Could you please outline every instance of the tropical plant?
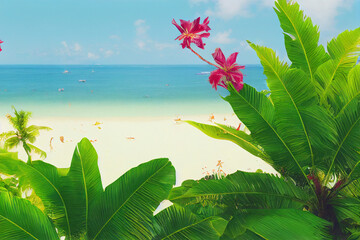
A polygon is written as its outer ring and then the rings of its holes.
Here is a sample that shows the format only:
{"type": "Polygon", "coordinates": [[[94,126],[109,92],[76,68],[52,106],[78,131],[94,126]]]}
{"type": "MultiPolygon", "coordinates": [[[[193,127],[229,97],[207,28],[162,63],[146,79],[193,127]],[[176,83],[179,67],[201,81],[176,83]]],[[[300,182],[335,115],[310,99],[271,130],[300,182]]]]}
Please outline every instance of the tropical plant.
{"type": "Polygon", "coordinates": [[[13,149],[21,144],[25,151],[28,157],[28,163],[32,163],[31,156],[32,152],[40,155],[41,157],[46,158],[46,154],[44,151],[33,145],[40,133],[40,130],[44,130],[48,131],[53,129],[43,126],[39,126],[33,125],[27,126],[29,119],[31,116],[31,112],[27,112],[22,110],[18,112],[13,106],[15,116],[7,115],[8,120],[15,130],[16,131],[10,131],[0,134],[0,139],[5,140],[4,145],[5,149],[13,149]]]}
{"type": "MultiPolygon", "coordinates": [[[[360,72],[360,65],[356,63],[360,52],[360,28],[351,31],[347,30],[331,40],[327,45],[327,50],[318,44],[319,34],[318,27],[314,26],[310,18],[305,16],[296,2],[279,0],[275,4],[275,10],[284,34],[285,45],[290,64],[280,60],[273,50],[249,42],[250,47],[255,50],[263,67],[270,93],[260,92],[247,84],[241,85],[241,81],[227,80],[225,69],[220,75],[216,69],[212,74],[210,83],[228,88],[230,95],[224,98],[231,106],[237,116],[249,129],[250,134],[219,124],[215,126],[188,121],[192,125],[211,137],[232,141],[250,153],[262,159],[269,164],[279,173],[279,177],[263,173],[252,173],[238,172],[223,179],[195,182],[173,189],[170,200],[183,206],[209,205],[218,207],[230,220],[225,235],[232,239],[318,239],[331,238],[342,239],[346,237],[356,239],[360,234],[360,72]]],[[[215,50],[214,59],[219,64],[226,60],[219,61],[218,54],[215,50]]],[[[232,66],[237,66],[231,61],[232,66]]]]}
{"type": "Polygon", "coordinates": [[[153,218],[153,212],[168,195],[175,182],[175,170],[171,163],[168,159],[156,159],[142,164],[130,170],[104,189],[102,185],[101,178],[97,162],[97,154],[90,141],[84,138],[75,149],[70,168],[58,168],[42,161],[33,161],[32,165],[26,164],[22,161],[6,156],[0,156],[0,172],[17,176],[24,184],[29,184],[31,188],[41,200],[43,207],[43,213],[27,200],[14,197],[6,192],[0,190],[0,229],[6,229],[0,232],[0,239],[59,239],[62,235],[67,239],[164,239],[176,239],[180,236],[192,236],[196,239],[201,239],[202,229],[206,229],[209,239],[218,239],[225,229],[227,221],[212,214],[207,216],[196,216],[188,210],[178,207],[173,207],[163,210],[153,218]],[[33,221],[36,217],[40,221],[33,221]]]}

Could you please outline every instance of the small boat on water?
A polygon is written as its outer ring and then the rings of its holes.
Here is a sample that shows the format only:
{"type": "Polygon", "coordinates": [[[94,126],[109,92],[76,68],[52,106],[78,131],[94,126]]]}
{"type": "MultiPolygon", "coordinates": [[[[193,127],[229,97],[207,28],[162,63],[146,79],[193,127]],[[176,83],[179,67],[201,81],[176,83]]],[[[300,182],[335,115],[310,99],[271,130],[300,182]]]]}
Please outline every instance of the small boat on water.
{"type": "Polygon", "coordinates": [[[66,74],[69,73],[69,72],[70,71],[66,70],[62,73],[66,74]]]}
{"type": "Polygon", "coordinates": [[[87,81],[85,80],[78,80],[78,82],[86,83],[85,82],[87,81]]]}
{"type": "Polygon", "coordinates": [[[59,92],[63,92],[64,90],[64,88],[59,88],[58,90],[59,92]]]}
{"type": "Polygon", "coordinates": [[[211,73],[209,72],[199,72],[201,73],[197,73],[197,75],[209,75],[211,73]]]}

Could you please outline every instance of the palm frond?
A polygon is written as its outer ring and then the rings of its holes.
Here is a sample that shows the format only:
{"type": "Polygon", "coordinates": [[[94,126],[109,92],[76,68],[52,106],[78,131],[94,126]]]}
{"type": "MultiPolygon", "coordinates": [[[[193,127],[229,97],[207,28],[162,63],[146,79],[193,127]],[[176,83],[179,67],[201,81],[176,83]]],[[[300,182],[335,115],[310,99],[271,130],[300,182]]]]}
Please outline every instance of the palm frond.
{"type": "Polygon", "coordinates": [[[249,42],[250,46],[255,50],[264,68],[264,73],[267,77],[267,82],[271,92],[271,96],[275,109],[275,123],[277,131],[291,151],[296,159],[300,159],[298,163],[302,166],[315,166],[315,158],[322,156],[332,150],[331,146],[334,145],[336,132],[335,131],[335,125],[327,111],[318,105],[318,100],[315,88],[308,76],[301,69],[289,69],[286,63],[280,61],[275,52],[269,48],[259,46],[249,42]]]}
{"type": "Polygon", "coordinates": [[[281,27],[284,31],[285,45],[288,56],[292,63],[292,67],[301,69],[308,74],[313,84],[315,84],[315,80],[314,76],[317,69],[322,63],[329,59],[329,57],[326,53],[324,48],[318,44],[320,34],[316,25],[314,26],[310,18],[306,17],[300,9],[299,4],[293,1],[281,0],[275,1],[275,11],[279,19],[281,27]]]}
{"type": "Polygon", "coordinates": [[[27,239],[34,239],[32,240],[43,239],[54,240],[59,239],[55,229],[47,217],[43,212],[33,205],[27,200],[15,197],[11,193],[5,192],[0,191],[0,239],[12,240],[27,239]]]}
{"type": "Polygon", "coordinates": [[[358,28],[350,32],[349,30],[343,32],[333,39],[328,43],[328,51],[331,57],[331,59],[321,65],[318,69],[316,73],[316,77],[319,83],[320,89],[319,87],[320,96],[322,103],[325,104],[329,101],[329,103],[336,112],[339,108],[336,103],[339,96],[344,95],[344,91],[343,86],[346,86],[347,77],[349,72],[354,66],[359,56],[360,50],[360,28],[358,28]]]}
{"type": "Polygon", "coordinates": [[[349,103],[336,118],[338,134],[337,144],[334,150],[336,151],[331,156],[331,164],[328,171],[327,175],[327,179],[329,179],[334,170],[340,171],[344,177],[348,176],[348,178],[357,179],[360,175],[359,167],[360,159],[360,145],[358,144],[360,141],[360,96],[349,103]]]}
{"type": "Polygon", "coordinates": [[[310,206],[312,197],[310,190],[301,189],[291,182],[288,182],[283,179],[270,174],[258,173],[250,173],[238,171],[236,173],[229,175],[225,178],[217,180],[211,180],[187,181],[180,187],[174,188],[170,193],[169,200],[179,205],[186,206],[200,203],[203,205],[208,205],[221,208],[230,213],[235,209],[271,208],[294,208],[301,209],[305,206],[310,206]]]}
{"type": "Polygon", "coordinates": [[[335,116],[336,117],[343,112],[346,107],[354,101],[358,101],[358,98],[360,94],[360,80],[359,82],[360,76],[360,65],[358,64],[349,71],[347,82],[342,83],[342,85],[343,86],[339,87],[343,89],[342,97],[341,99],[337,99],[337,106],[333,105],[333,109],[338,109],[338,111],[336,111],[335,116]]]}
{"type": "Polygon", "coordinates": [[[238,131],[230,127],[224,126],[226,125],[216,124],[217,126],[199,123],[192,121],[184,121],[195,127],[207,135],[213,138],[217,139],[228,140],[238,145],[250,153],[265,160],[265,161],[269,161],[269,157],[264,152],[252,138],[251,136],[242,131],[238,131]]]}
{"type": "Polygon", "coordinates": [[[349,220],[360,225],[360,199],[359,199],[352,197],[339,197],[331,200],[330,203],[334,210],[336,217],[339,222],[345,221],[349,221],[349,220]]]}
{"type": "Polygon", "coordinates": [[[11,137],[6,140],[4,144],[4,147],[7,149],[12,149],[16,147],[21,143],[20,139],[16,136],[12,137],[11,137]]]}
{"type": "Polygon", "coordinates": [[[4,132],[0,134],[0,140],[5,140],[11,137],[16,136],[16,133],[13,131],[7,131],[9,132],[4,132]]]}
{"type": "MultiPolygon", "coordinates": [[[[248,234],[246,234],[247,229],[242,225],[241,219],[237,216],[233,216],[228,223],[224,232],[221,238],[221,240],[239,239],[240,235],[242,238],[244,237],[248,234]]],[[[249,237],[246,239],[254,239],[250,237],[249,237]]]]}
{"type": "Polygon", "coordinates": [[[44,130],[49,131],[53,129],[49,128],[50,127],[40,126],[32,125],[26,128],[25,127],[24,133],[25,133],[28,140],[32,143],[35,141],[37,136],[39,136],[40,132],[40,130],[44,130]]]}
{"type": "Polygon", "coordinates": [[[295,209],[252,209],[241,212],[238,216],[242,226],[243,226],[255,234],[265,239],[274,240],[303,239],[317,239],[321,240],[326,239],[331,239],[329,228],[332,224],[308,212],[295,209]]]}
{"type": "Polygon", "coordinates": [[[171,163],[168,159],[157,159],[142,164],[135,168],[131,169],[114,182],[107,187],[103,193],[94,203],[90,205],[90,210],[88,230],[88,235],[89,239],[97,240],[102,239],[149,239],[151,235],[150,231],[153,212],[160,203],[167,197],[170,190],[175,183],[175,171],[171,163]]]}
{"type": "Polygon", "coordinates": [[[211,239],[218,240],[224,231],[227,221],[219,217],[215,216],[211,216],[203,218],[198,216],[194,214],[189,210],[179,206],[173,205],[163,210],[154,216],[153,225],[154,236],[152,239],[156,240],[165,239],[171,240],[186,239],[211,239]]]}
{"type": "Polygon", "coordinates": [[[30,149],[30,153],[34,153],[39,155],[41,158],[45,159],[47,156],[46,152],[33,145],[29,143],[27,143],[27,145],[30,149]]]}
{"type": "Polygon", "coordinates": [[[274,116],[275,111],[274,107],[268,98],[263,94],[258,92],[252,87],[246,84],[245,83],[243,88],[239,93],[231,86],[227,87],[230,93],[231,94],[224,99],[229,102],[234,112],[241,121],[247,126],[251,133],[252,138],[258,143],[271,158],[273,162],[272,167],[283,175],[289,175],[293,177],[302,177],[304,183],[308,180],[303,169],[304,167],[308,166],[308,161],[303,162],[303,159],[297,159],[278,132],[275,127],[274,116]]]}
{"type": "Polygon", "coordinates": [[[24,132],[23,131],[26,127],[30,117],[31,117],[31,112],[27,112],[22,110],[18,112],[13,106],[15,116],[14,117],[10,116],[9,119],[10,122],[14,128],[20,132],[24,132]]]}

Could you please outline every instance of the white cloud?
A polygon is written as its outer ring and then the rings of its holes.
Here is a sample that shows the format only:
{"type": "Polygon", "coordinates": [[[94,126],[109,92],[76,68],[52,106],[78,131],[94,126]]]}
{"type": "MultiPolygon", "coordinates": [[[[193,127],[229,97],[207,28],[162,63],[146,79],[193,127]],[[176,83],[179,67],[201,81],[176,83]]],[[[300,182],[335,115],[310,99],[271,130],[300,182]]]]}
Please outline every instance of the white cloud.
{"type": "Polygon", "coordinates": [[[311,0],[298,0],[299,5],[306,15],[311,17],[311,18],[315,24],[319,25],[322,30],[330,30],[334,28],[336,15],[337,17],[341,11],[345,10],[350,9],[353,3],[353,0],[315,0],[317,1],[311,0]]]}
{"type": "Polygon", "coordinates": [[[142,19],[139,19],[135,21],[134,24],[136,31],[137,35],[141,36],[142,35],[146,35],[147,31],[150,28],[146,25],[146,21],[142,19]]]}
{"type": "MultiPolygon", "coordinates": [[[[301,9],[305,11],[303,12],[312,19],[315,24],[319,25],[322,30],[332,30],[335,24],[335,20],[336,16],[340,13],[345,10],[345,11],[350,9],[354,2],[353,0],[296,0],[297,3],[299,3],[301,9]]],[[[260,0],[264,7],[274,7],[274,1],[272,0],[260,0]]]]}
{"type": "Polygon", "coordinates": [[[230,28],[229,30],[222,32],[217,33],[216,35],[212,36],[212,41],[219,44],[227,44],[231,43],[235,41],[235,39],[231,38],[230,39],[230,35],[232,31],[230,28]]]}
{"type": "MultiPolygon", "coordinates": [[[[354,0],[297,0],[300,6],[304,11],[306,15],[311,17],[315,24],[319,25],[323,30],[331,30],[335,24],[335,20],[336,16],[338,16],[340,12],[345,11],[350,9],[354,2],[354,0]]],[[[233,18],[237,16],[243,17],[247,17],[252,16],[254,11],[254,7],[274,7],[274,0],[213,0],[215,7],[206,11],[207,15],[214,16],[228,20],[233,18]]],[[[201,0],[190,0],[190,4],[199,4],[207,1],[201,0]]]]}
{"type": "Polygon", "coordinates": [[[57,51],[61,54],[59,55],[63,55],[72,56],[79,55],[82,50],[82,46],[78,43],[74,43],[73,45],[68,44],[66,41],[62,41],[61,44],[64,47],[57,51]]]}
{"type": "Polygon", "coordinates": [[[79,43],[75,43],[73,48],[75,52],[78,52],[82,50],[82,48],[80,44],[79,43]]]}
{"type": "Polygon", "coordinates": [[[141,50],[150,51],[153,49],[160,50],[162,50],[175,47],[177,45],[170,43],[157,42],[150,37],[149,37],[147,32],[150,28],[146,23],[146,21],[142,19],[137,19],[134,23],[136,34],[135,43],[137,47],[141,50]]]}
{"type": "Polygon", "coordinates": [[[243,16],[247,17],[250,16],[249,6],[255,2],[256,1],[252,0],[212,0],[215,1],[215,9],[211,10],[212,9],[208,9],[205,13],[211,16],[216,16],[225,19],[230,19],[236,16],[243,16]]]}
{"type": "Polygon", "coordinates": [[[104,53],[105,57],[109,57],[113,55],[115,53],[111,50],[106,50],[104,53]]]}
{"type": "Polygon", "coordinates": [[[87,57],[90,59],[94,60],[99,58],[99,56],[94,53],[90,52],[88,52],[87,57]]]}
{"type": "Polygon", "coordinates": [[[115,35],[110,35],[109,38],[115,40],[121,40],[121,37],[119,35],[113,34],[115,35]]]}
{"type": "Polygon", "coordinates": [[[66,41],[62,41],[61,44],[65,47],[63,48],[68,48],[68,45],[66,41]]]}
{"type": "Polygon", "coordinates": [[[161,50],[170,48],[174,48],[178,46],[176,44],[168,43],[161,43],[155,42],[154,45],[157,50],[161,50]]]}
{"type": "Polygon", "coordinates": [[[149,28],[150,27],[146,25],[146,21],[142,19],[139,19],[134,22],[134,24],[135,28],[137,37],[135,42],[136,42],[137,47],[142,50],[146,50],[147,49],[146,46],[147,44],[150,40],[143,41],[142,39],[149,39],[149,37],[147,35],[147,31],[149,28]]]}
{"type": "MultiPolygon", "coordinates": [[[[113,50],[109,49],[100,48],[99,51],[103,56],[107,58],[113,56],[115,53],[113,50]]],[[[117,51],[116,53],[118,56],[119,52],[119,51],[117,51]]]]}
{"type": "Polygon", "coordinates": [[[144,41],[138,40],[137,43],[138,48],[143,49],[145,49],[146,43],[144,41]]]}

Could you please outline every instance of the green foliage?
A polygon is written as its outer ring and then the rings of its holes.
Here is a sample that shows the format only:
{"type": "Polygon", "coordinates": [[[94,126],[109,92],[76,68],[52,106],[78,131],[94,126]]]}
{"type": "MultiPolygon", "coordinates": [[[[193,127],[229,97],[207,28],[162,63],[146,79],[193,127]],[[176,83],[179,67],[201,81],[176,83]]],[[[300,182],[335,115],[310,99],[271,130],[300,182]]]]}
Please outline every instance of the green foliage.
{"type": "Polygon", "coordinates": [[[292,182],[288,182],[283,179],[273,175],[260,173],[250,173],[238,171],[236,173],[228,175],[227,177],[219,180],[202,180],[191,182],[185,182],[179,187],[172,189],[168,199],[177,204],[184,206],[201,203],[203,205],[211,204],[220,208],[225,212],[230,213],[236,209],[272,208],[291,208],[302,209],[310,204],[311,192],[297,187],[292,182]]]}
{"type": "MultiPolygon", "coordinates": [[[[44,212],[54,225],[61,236],[66,236],[67,239],[151,239],[152,233],[152,227],[153,213],[156,208],[168,195],[170,190],[175,183],[175,170],[168,159],[156,159],[140,165],[130,170],[103,190],[97,162],[97,153],[89,141],[85,138],[76,145],[70,169],[60,169],[50,164],[40,161],[35,161],[30,165],[16,159],[0,155],[0,172],[9,174],[13,174],[21,180],[25,186],[27,183],[41,200],[44,207],[44,212]]],[[[16,239],[17,234],[9,232],[9,237],[16,239]]],[[[0,224],[0,229],[8,226],[0,224]]]]}
{"type": "Polygon", "coordinates": [[[52,224],[48,217],[41,212],[38,208],[34,206],[27,200],[19,198],[14,196],[11,193],[0,191],[0,239],[13,240],[42,239],[51,240],[55,239],[59,239],[55,229],[52,224]]]}
{"type": "Polygon", "coordinates": [[[25,151],[28,156],[28,162],[31,163],[31,152],[38,154],[41,158],[46,158],[46,153],[32,144],[36,141],[36,137],[38,137],[40,133],[40,130],[44,130],[48,131],[53,129],[43,126],[34,126],[36,125],[27,126],[31,115],[31,113],[22,110],[18,112],[13,106],[15,116],[7,115],[8,120],[15,130],[16,131],[10,131],[0,134],[0,140],[4,140],[4,147],[7,149],[12,149],[22,144],[25,151]]]}
{"type": "Polygon", "coordinates": [[[239,210],[245,210],[241,215],[241,221],[249,221],[250,225],[235,223],[231,219],[228,226],[229,232],[225,231],[223,239],[293,239],[297,235],[304,239],[313,234],[319,239],[331,234],[336,238],[356,237],[359,232],[360,213],[358,209],[360,192],[354,189],[359,186],[360,170],[360,67],[357,63],[360,55],[360,28],[344,31],[328,43],[326,49],[318,43],[320,34],[317,26],[313,25],[311,19],[303,14],[298,4],[292,1],[278,0],[275,4],[275,11],[278,17],[283,31],[286,50],[291,63],[282,62],[272,49],[248,42],[257,54],[264,69],[269,92],[260,92],[246,84],[238,93],[230,83],[228,89],[230,94],[224,98],[231,106],[235,114],[248,129],[250,134],[228,127],[207,125],[193,122],[188,122],[210,137],[232,141],[244,149],[268,163],[283,177],[278,179],[264,174],[253,175],[242,173],[237,173],[221,180],[192,182],[175,189],[170,193],[170,199],[174,202],[188,207],[202,205],[211,205],[221,209],[232,219],[237,219],[239,210]],[[316,228],[300,231],[306,228],[304,223],[309,215],[319,224],[316,228]],[[282,221],[288,221],[292,233],[285,230],[271,232],[270,229],[280,227],[282,221]],[[247,209],[268,209],[261,212],[268,221],[250,221],[250,219],[258,219],[258,214],[247,209]],[[285,208],[281,214],[281,219],[274,211],[285,206],[292,211],[285,214],[285,208]],[[320,222],[321,218],[332,223],[332,230],[326,231],[327,222],[320,222]],[[302,200],[302,206],[296,206],[294,199],[302,200]],[[303,214],[302,208],[307,209],[310,213],[303,214]],[[283,237],[276,235],[277,232],[284,233],[283,237]],[[269,230],[261,232],[263,228],[269,230]]]}
{"type": "Polygon", "coordinates": [[[193,213],[188,209],[174,205],[163,210],[154,217],[154,240],[163,239],[175,240],[178,239],[195,239],[193,240],[202,239],[218,239],[223,233],[227,224],[227,221],[219,217],[215,216],[211,216],[204,217],[197,215],[193,213]]]}

